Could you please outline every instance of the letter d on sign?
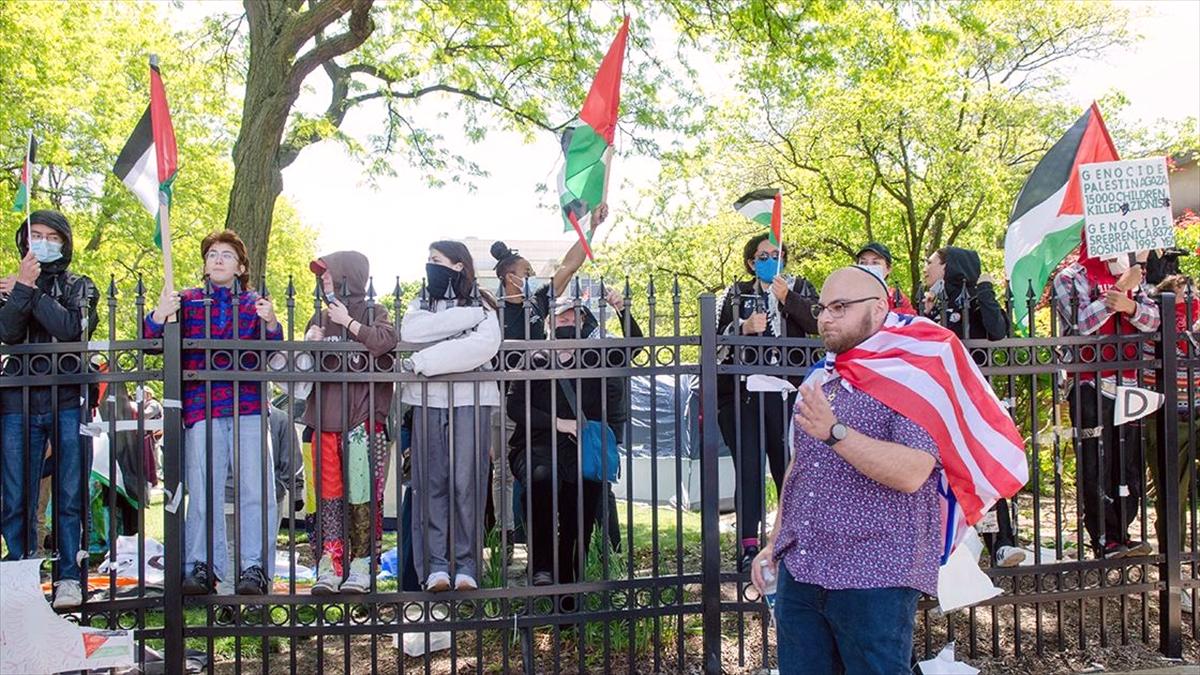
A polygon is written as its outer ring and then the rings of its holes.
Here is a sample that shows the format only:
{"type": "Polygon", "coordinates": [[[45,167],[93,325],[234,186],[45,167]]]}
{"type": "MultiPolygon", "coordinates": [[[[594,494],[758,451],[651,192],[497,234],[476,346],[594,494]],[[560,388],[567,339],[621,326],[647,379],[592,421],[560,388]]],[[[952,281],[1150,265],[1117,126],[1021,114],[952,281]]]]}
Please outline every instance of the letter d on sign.
{"type": "Polygon", "coordinates": [[[1114,408],[1114,425],[1121,425],[1145,417],[1159,408],[1166,398],[1158,392],[1136,387],[1117,386],[1116,391],[1116,396],[1114,408]]]}

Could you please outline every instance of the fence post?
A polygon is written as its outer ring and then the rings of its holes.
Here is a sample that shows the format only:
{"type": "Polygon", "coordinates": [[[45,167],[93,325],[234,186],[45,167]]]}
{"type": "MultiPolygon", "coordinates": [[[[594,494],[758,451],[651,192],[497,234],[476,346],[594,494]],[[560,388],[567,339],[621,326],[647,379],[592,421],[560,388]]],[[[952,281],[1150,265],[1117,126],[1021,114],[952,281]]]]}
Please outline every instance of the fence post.
{"type": "Polygon", "coordinates": [[[179,322],[168,322],[164,327],[163,348],[163,404],[164,411],[163,443],[164,501],[164,546],[165,550],[164,599],[164,664],[167,675],[181,675],[185,672],[184,617],[181,582],[183,546],[180,523],[183,511],[182,460],[182,372],[180,326],[179,322]]]}
{"type": "Polygon", "coordinates": [[[700,296],[701,332],[700,348],[701,432],[702,572],[702,589],[704,673],[721,674],[721,618],[719,508],[719,433],[717,419],[717,339],[715,297],[709,292],[700,296]]]}
{"type": "Polygon", "coordinates": [[[1155,486],[1164,496],[1166,519],[1156,523],[1156,528],[1163,528],[1165,536],[1161,538],[1164,550],[1159,550],[1160,608],[1160,651],[1167,657],[1178,658],[1182,656],[1180,591],[1181,587],[1180,561],[1182,533],[1179,528],[1179,492],[1178,477],[1180,473],[1178,458],[1178,395],[1177,378],[1178,370],[1175,295],[1165,291],[1160,297],[1160,345],[1161,357],[1157,381],[1165,398],[1157,420],[1159,484],[1155,486]]]}

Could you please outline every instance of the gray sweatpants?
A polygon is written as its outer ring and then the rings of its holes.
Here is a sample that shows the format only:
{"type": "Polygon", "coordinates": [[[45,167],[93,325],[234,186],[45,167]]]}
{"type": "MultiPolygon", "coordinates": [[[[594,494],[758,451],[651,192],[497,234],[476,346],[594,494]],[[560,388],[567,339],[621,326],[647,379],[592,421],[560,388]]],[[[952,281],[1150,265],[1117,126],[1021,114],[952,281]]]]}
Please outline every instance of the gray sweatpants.
{"type": "Polygon", "coordinates": [[[483,531],[492,406],[462,406],[453,408],[453,415],[445,408],[413,407],[412,469],[413,507],[412,512],[413,556],[419,577],[424,581],[432,573],[464,574],[478,579],[483,531]],[[451,553],[455,565],[450,565],[451,553]]]}

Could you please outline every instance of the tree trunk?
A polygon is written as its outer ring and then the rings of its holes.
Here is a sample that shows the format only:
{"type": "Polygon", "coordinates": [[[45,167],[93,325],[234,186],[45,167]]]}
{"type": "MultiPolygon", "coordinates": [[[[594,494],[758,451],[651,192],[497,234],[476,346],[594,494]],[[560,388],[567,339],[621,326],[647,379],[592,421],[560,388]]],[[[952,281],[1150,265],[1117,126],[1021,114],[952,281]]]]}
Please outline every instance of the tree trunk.
{"type": "Polygon", "coordinates": [[[273,43],[262,45],[268,53],[251,60],[241,124],[233,152],[235,170],[226,219],[226,228],[237,232],[245,242],[251,262],[250,275],[254,281],[267,272],[265,266],[275,203],[283,188],[281,169],[279,165],[279,152],[288,115],[295,98],[286,88],[290,55],[272,53],[273,43]]]}

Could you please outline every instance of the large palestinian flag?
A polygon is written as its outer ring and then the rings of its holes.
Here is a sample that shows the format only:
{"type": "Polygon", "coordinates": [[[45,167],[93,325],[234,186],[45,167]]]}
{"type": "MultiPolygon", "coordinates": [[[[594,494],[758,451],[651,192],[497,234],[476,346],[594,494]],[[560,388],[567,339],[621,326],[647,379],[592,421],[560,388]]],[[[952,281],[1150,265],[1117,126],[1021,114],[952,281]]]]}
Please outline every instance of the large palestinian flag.
{"type": "Polygon", "coordinates": [[[602,62],[584,103],[578,120],[567,127],[561,138],[564,161],[558,179],[560,198],[564,221],[564,231],[575,230],[589,259],[593,258],[589,240],[591,228],[590,217],[596,207],[604,202],[619,105],[621,76],[630,17],[626,16],[620,29],[602,62]],[[584,227],[585,218],[589,227],[584,227]]]}
{"type": "Polygon", "coordinates": [[[746,217],[770,229],[770,242],[778,248],[782,239],[781,191],[777,189],[759,189],[746,194],[734,203],[734,209],[746,217]]]}
{"type": "Polygon", "coordinates": [[[28,210],[32,189],[32,167],[36,163],[37,141],[31,130],[28,135],[26,151],[16,195],[12,208],[12,212],[22,212],[28,210]]]}
{"type": "Polygon", "coordinates": [[[1049,276],[1068,253],[1079,246],[1084,222],[1084,213],[1078,168],[1082,164],[1117,160],[1118,156],[1097,106],[1094,102],[1090,107],[1036,165],[1019,194],[1010,216],[1005,239],[1005,265],[1013,295],[1014,324],[1023,327],[1027,312],[1026,298],[1031,286],[1035,296],[1040,296],[1049,276]]]}
{"type": "Polygon", "coordinates": [[[161,202],[170,205],[172,185],[177,171],[177,148],[167,101],[156,57],[150,57],[150,103],[118,157],[113,169],[114,174],[129,188],[148,211],[156,217],[154,242],[162,250],[163,244],[161,202]]]}

